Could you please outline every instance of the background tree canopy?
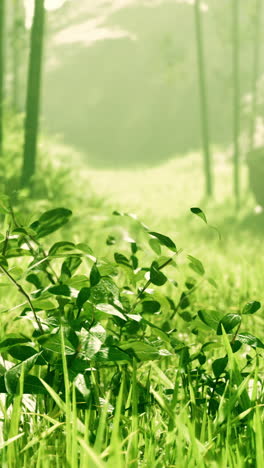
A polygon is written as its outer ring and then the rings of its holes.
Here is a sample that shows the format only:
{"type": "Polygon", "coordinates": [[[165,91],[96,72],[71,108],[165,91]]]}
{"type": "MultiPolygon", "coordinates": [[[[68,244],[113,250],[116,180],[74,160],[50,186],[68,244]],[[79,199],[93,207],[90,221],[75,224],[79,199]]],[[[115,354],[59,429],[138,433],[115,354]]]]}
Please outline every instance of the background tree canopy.
{"type": "MultiPolygon", "coordinates": [[[[46,71],[43,83],[43,112],[45,125],[50,131],[63,134],[67,143],[73,144],[86,152],[89,162],[97,166],[126,166],[142,164],[147,165],[154,164],[175,154],[192,151],[200,147],[200,122],[193,9],[191,3],[165,0],[161,2],[98,2],[92,8],[88,1],[79,6],[74,2],[66,2],[58,13],[52,11],[52,19],[49,31],[49,41],[46,48],[46,71]]],[[[211,142],[216,145],[226,145],[232,141],[232,72],[231,7],[228,1],[210,0],[203,8],[205,54],[209,101],[209,114],[214,116],[211,122],[211,142]]],[[[252,37],[254,30],[255,3],[247,0],[241,13],[241,26],[243,41],[241,45],[241,98],[251,91],[252,59],[252,37]]],[[[263,60],[259,68],[263,72],[263,60]]]]}

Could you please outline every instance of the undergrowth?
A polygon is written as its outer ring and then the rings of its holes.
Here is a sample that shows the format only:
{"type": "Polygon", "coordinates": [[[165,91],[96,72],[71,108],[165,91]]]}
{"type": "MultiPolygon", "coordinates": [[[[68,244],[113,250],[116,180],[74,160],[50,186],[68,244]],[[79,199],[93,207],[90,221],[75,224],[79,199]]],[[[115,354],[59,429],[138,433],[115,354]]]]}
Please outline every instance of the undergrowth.
{"type": "MultiPolygon", "coordinates": [[[[53,464],[58,467],[166,467],[256,467],[261,467],[263,459],[263,376],[262,354],[264,346],[260,337],[253,335],[253,315],[262,307],[255,297],[248,299],[238,310],[229,310],[211,302],[197,308],[197,297],[201,289],[217,289],[218,285],[198,258],[187,254],[168,236],[147,227],[133,215],[116,211],[113,215],[118,222],[121,232],[129,232],[121,239],[109,233],[105,240],[104,257],[97,253],[86,240],[76,242],[59,236],[60,229],[66,232],[73,214],[69,208],[51,208],[26,224],[20,205],[13,206],[8,196],[1,194],[2,231],[0,265],[4,307],[0,310],[2,323],[0,341],[1,365],[0,371],[1,411],[1,467],[48,467],[53,464]]],[[[207,223],[204,212],[194,207],[191,212],[207,223]]]]}

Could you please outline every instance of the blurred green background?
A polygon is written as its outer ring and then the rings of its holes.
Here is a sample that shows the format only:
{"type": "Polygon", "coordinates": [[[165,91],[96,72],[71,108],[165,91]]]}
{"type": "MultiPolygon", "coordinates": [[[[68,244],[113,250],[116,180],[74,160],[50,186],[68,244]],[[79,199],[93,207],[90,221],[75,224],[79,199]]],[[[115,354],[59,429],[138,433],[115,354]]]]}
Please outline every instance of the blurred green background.
{"type": "MultiPolygon", "coordinates": [[[[55,2],[50,0],[49,7],[62,4],[61,8],[49,12],[46,24],[46,36],[42,102],[42,128],[53,134],[60,134],[65,142],[81,150],[90,166],[97,167],[111,167],[152,166],[178,155],[199,150],[201,146],[201,131],[194,9],[193,1],[175,0],[148,1],[124,0],[108,1],[96,0],[55,2]]],[[[201,11],[203,23],[204,62],[207,83],[208,109],[210,124],[210,142],[213,147],[224,149],[232,144],[233,108],[232,46],[232,3],[228,0],[209,0],[201,2],[201,11]]],[[[240,63],[241,128],[246,135],[249,128],[249,120],[247,112],[253,85],[254,36],[256,28],[257,2],[253,0],[245,0],[239,3],[240,63]]],[[[259,54],[258,80],[264,71],[263,53],[259,54]]],[[[21,85],[22,95],[25,88],[22,81],[21,85]]]]}

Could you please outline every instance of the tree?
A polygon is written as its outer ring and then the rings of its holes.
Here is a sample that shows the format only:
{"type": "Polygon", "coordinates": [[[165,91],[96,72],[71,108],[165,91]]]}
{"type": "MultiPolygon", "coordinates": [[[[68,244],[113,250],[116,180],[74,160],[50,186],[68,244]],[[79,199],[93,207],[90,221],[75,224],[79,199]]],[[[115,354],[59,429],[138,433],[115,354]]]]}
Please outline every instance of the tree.
{"type": "Polygon", "coordinates": [[[30,46],[29,69],[28,74],[27,91],[26,108],[25,131],[23,162],[21,181],[21,185],[24,186],[28,184],[35,171],[36,160],[39,117],[41,86],[42,62],[44,35],[44,27],[45,15],[44,0],[35,0],[35,5],[32,28],[31,31],[30,46]]]}
{"type": "Polygon", "coordinates": [[[249,136],[249,152],[253,151],[254,143],[254,139],[255,129],[258,98],[257,91],[257,81],[259,76],[260,66],[260,56],[261,34],[261,29],[262,7],[262,0],[256,0],[256,9],[254,17],[255,21],[254,22],[253,52],[253,61],[252,84],[252,102],[250,123],[249,136]]]}
{"type": "Polygon", "coordinates": [[[197,54],[197,58],[199,81],[199,86],[201,109],[201,123],[204,159],[204,167],[206,187],[206,195],[211,196],[213,192],[213,183],[212,176],[211,159],[210,148],[209,125],[208,113],[207,92],[207,88],[206,79],[204,58],[203,35],[202,21],[201,8],[201,4],[200,0],[196,0],[194,3],[195,21],[196,38],[197,54]]]}
{"type": "Polygon", "coordinates": [[[232,52],[233,76],[233,133],[234,153],[233,157],[234,171],[234,195],[235,195],[237,210],[240,205],[240,182],[239,159],[239,153],[240,149],[239,145],[240,123],[240,86],[239,69],[240,69],[239,52],[239,0],[232,0],[232,45],[233,43],[232,52]]]}
{"type": "Polygon", "coordinates": [[[0,155],[2,155],[3,149],[3,113],[4,87],[4,28],[5,6],[5,0],[0,0],[0,155]]]}
{"type": "Polygon", "coordinates": [[[20,87],[20,79],[21,59],[21,55],[23,44],[24,46],[25,21],[22,3],[21,0],[13,0],[12,5],[12,29],[11,34],[12,56],[12,105],[14,112],[18,112],[20,109],[20,97],[19,93],[20,87]]]}

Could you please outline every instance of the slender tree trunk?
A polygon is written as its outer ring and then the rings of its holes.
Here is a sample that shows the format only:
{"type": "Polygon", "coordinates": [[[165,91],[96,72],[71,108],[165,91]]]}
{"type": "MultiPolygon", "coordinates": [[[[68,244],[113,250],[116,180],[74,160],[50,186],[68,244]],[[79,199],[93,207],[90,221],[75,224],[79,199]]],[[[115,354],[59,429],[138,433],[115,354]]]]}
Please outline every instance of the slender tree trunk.
{"type": "Polygon", "coordinates": [[[23,31],[23,25],[24,21],[22,9],[21,0],[13,0],[13,12],[12,38],[12,103],[14,112],[19,112],[20,108],[20,99],[19,95],[20,83],[20,74],[21,60],[20,62],[21,54],[21,42],[23,31]]]}
{"type": "Polygon", "coordinates": [[[240,206],[240,180],[239,153],[240,149],[239,145],[240,123],[240,87],[239,70],[240,66],[239,59],[239,0],[232,0],[232,17],[233,55],[232,59],[233,65],[233,136],[234,152],[233,156],[234,174],[234,192],[236,203],[237,210],[240,206]]]}
{"type": "Polygon", "coordinates": [[[4,91],[4,29],[5,7],[5,0],[0,0],[0,156],[2,155],[3,151],[3,111],[4,91]]]}
{"type": "Polygon", "coordinates": [[[249,136],[249,152],[253,151],[254,144],[255,126],[256,122],[257,106],[257,102],[258,98],[257,93],[257,83],[259,72],[260,47],[261,41],[261,28],[262,6],[262,0],[256,0],[256,20],[254,25],[255,27],[254,31],[253,52],[253,63],[252,86],[252,102],[250,123],[249,136]]]}
{"type": "Polygon", "coordinates": [[[30,51],[29,66],[27,90],[26,109],[25,132],[24,152],[21,185],[24,186],[28,184],[35,171],[37,148],[39,114],[41,87],[42,61],[43,48],[44,30],[44,23],[45,15],[44,0],[35,0],[35,8],[32,28],[31,30],[30,51]]]}
{"type": "Polygon", "coordinates": [[[196,41],[197,51],[197,58],[199,81],[200,104],[201,110],[201,125],[202,137],[204,160],[204,167],[206,191],[206,196],[211,196],[213,192],[213,186],[212,169],[210,149],[209,122],[208,113],[207,90],[204,55],[203,38],[202,18],[201,9],[201,4],[200,0],[195,0],[194,6],[195,18],[196,41]]]}

